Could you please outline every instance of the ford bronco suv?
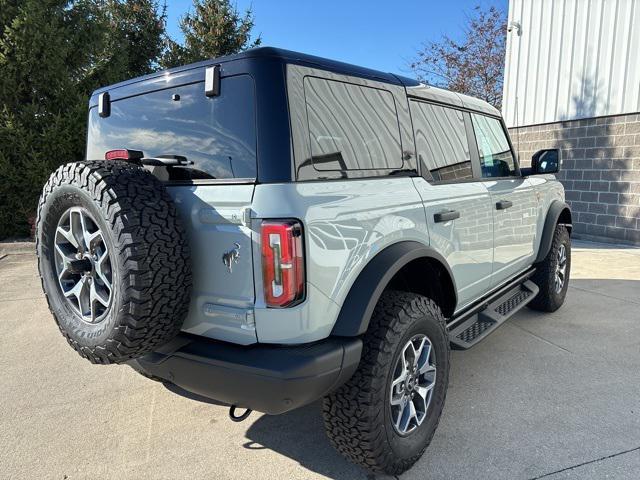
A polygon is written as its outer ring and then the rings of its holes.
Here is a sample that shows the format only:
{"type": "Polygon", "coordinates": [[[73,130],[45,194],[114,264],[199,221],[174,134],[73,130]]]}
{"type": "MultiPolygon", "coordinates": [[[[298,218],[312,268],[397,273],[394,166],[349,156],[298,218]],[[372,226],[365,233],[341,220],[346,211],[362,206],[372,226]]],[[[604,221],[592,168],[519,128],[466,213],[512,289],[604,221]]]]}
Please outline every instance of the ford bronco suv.
{"type": "Polygon", "coordinates": [[[399,474],[412,466],[431,442],[443,408],[448,384],[450,348],[469,349],[525,306],[552,313],[563,304],[569,281],[571,214],[555,174],[560,165],[558,149],[536,152],[529,168],[521,168],[499,112],[483,101],[425,85],[403,77],[284,50],[260,48],[127,81],[97,90],[90,99],[86,160],[60,166],[43,188],[37,220],[37,253],[42,284],[53,316],[70,345],[84,358],[99,364],[124,363],[177,391],[227,403],[234,420],[244,419],[252,409],[276,415],[321,399],[328,438],[349,459],[374,471],[399,474]]]}

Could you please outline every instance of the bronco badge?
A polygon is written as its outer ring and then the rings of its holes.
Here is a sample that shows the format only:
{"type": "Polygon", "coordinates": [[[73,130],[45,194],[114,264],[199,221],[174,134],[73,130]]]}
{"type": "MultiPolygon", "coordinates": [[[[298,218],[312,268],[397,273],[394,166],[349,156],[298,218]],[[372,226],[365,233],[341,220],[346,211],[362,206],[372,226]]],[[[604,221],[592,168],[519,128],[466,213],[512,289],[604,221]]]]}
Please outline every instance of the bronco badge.
{"type": "Polygon", "coordinates": [[[235,247],[229,251],[225,252],[222,257],[222,261],[227,267],[229,273],[232,273],[232,265],[239,262],[240,255],[239,251],[241,247],[239,243],[234,243],[235,247]]]}

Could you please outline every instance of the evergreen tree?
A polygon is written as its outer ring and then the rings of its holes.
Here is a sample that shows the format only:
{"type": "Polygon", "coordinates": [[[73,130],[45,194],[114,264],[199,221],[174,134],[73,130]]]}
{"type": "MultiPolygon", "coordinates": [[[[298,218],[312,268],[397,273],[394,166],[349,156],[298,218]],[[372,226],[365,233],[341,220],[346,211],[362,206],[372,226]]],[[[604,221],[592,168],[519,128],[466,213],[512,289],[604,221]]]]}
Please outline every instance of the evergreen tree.
{"type": "Polygon", "coordinates": [[[25,236],[29,231],[28,219],[34,215],[39,192],[50,171],[59,163],[78,158],[78,153],[83,151],[83,125],[86,114],[86,100],[76,88],[76,80],[82,77],[83,69],[92,54],[93,34],[87,24],[92,6],[84,2],[73,3],[63,0],[25,0],[18,2],[4,2],[0,9],[3,13],[2,36],[0,40],[0,238],[11,235],[25,236]],[[18,7],[5,9],[7,3],[18,7]]]}
{"type": "Polygon", "coordinates": [[[41,188],[50,173],[60,164],[84,158],[88,101],[90,93],[98,87],[152,71],[156,66],[164,35],[164,11],[158,9],[154,0],[0,0],[0,239],[10,236],[26,236],[29,232],[29,219],[34,217],[41,188]]]}
{"type": "Polygon", "coordinates": [[[166,5],[160,7],[156,0],[102,0],[98,11],[100,15],[96,22],[98,27],[102,29],[100,56],[96,58],[93,67],[91,78],[92,83],[99,86],[108,85],[126,79],[150,73],[157,70],[159,62],[164,46],[166,15],[166,5]]]}
{"type": "Polygon", "coordinates": [[[261,45],[260,37],[251,42],[251,34],[254,24],[253,10],[247,9],[243,15],[227,0],[194,0],[193,13],[188,13],[180,20],[180,27],[184,37],[184,43],[180,44],[167,37],[166,42],[166,50],[161,63],[163,67],[167,68],[232,54],[261,45]]]}

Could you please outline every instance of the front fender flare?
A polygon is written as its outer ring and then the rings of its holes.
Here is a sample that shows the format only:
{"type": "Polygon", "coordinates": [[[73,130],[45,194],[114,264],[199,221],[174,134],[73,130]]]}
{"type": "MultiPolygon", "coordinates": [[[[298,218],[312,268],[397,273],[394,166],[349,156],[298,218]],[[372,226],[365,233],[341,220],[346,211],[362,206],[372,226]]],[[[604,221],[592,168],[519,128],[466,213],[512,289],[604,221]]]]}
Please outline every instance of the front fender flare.
{"type": "Polygon", "coordinates": [[[341,311],[330,335],[343,336],[357,336],[366,332],[374,309],[381,295],[396,273],[411,261],[421,258],[428,258],[436,260],[445,267],[453,286],[455,298],[454,307],[457,302],[457,292],[453,275],[445,259],[435,250],[425,245],[415,241],[403,241],[389,246],[382,250],[365,266],[352,286],[343,304],[341,311]]]}
{"type": "Polygon", "coordinates": [[[539,263],[545,259],[551,248],[557,223],[567,225],[570,233],[572,224],[570,207],[565,202],[558,200],[554,200],[549,208],[547,212],[543,231],[538,252],[535,263],[539,263]]]}

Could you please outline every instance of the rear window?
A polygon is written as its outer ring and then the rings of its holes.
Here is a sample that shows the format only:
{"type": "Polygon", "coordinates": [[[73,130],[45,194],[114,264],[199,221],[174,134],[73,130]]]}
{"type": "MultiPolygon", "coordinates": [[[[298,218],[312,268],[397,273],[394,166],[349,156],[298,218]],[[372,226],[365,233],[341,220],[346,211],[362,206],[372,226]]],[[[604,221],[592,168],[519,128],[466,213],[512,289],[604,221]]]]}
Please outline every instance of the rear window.
{"type": "Polygon", "coordinates": [[[88,140],[87,159],[103,159],[106,151],[123,148],[143,151],[146,157],[156,157],[164,155],[183,155],[194,164],[187,167],[170,167],[169,180],[226,179],[256,179],[256,131],[254,82],[248,74],[221,79],[220,96],[210,98],[205,95],[203,82],[149,93],[112,102],[110,117],[100,118],[96,107],[90,110],[88,140]]]}
{"type": "Polygon", "coordinates": [[[387,169],[400,169],[403,164],[398,119],[393,95],[388,91],[369,87],[306,76],[304,82],[313,168],[322,171],[337,171],[387,169]]]}

